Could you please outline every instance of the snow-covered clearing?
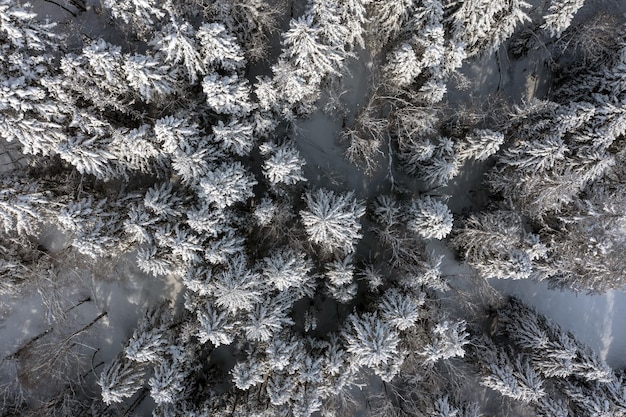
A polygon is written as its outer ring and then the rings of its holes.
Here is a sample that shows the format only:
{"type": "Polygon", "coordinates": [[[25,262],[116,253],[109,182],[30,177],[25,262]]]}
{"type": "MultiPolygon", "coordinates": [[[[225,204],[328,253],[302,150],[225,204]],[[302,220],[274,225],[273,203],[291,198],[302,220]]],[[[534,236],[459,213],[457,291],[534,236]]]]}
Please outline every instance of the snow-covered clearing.
{"type": "Polygon", "coordinates": [[[610,291],[604,294],[598,295],[581,294],[570,291],[549,289],[547,283],[524,280],[519,281],[505,280],[490,280],[491,285],[505,294],[514,295],[532,306],[567,330],[572,332],[579,340],[593,348],[612,367],[616,369],[626,369],[626,329],[624,325],[626,318],[626,292],[610,291]]]}

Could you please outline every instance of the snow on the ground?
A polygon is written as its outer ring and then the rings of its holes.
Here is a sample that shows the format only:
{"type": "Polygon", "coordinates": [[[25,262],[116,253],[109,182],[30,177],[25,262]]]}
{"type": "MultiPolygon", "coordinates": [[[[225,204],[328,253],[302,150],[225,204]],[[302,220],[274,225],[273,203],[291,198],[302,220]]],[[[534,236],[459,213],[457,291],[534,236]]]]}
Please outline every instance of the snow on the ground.
{"type": "MultiPolygon", "coordinates": [[[[538,282],[531,280],[510,280],[490,279],[489,284],[504,295],[511,295],[517,297],[571,333],[579,340],[593,349],[614,369],[626,369],[626,291],[610,291],[604,294],[589,294],[549,288],[547,282],[538,282]]],[[[463,285],[462,280],[474,273],[468,266],[455,260],[453,252],[442,241],[433,241],[428,244],[427,249],[443,256],[442,273],[457,284],[463,285]]]]}
{"type": "Polygon", "coordinates": [[[535,308],[565,329],[572,332],[577,339],[593,348],[612,367],[616,369],[626,368],[626,292],[620,291],[612,291],[599,295],[593,295],[550,289],[546,282],[536,282],[528,280],[491,280],[491,285],[505,294],[514,295],[535,308]]]}
{"type": "MultiPolygon", "coordinates": [[[[175,301],[181,294],[181,284],[172,278],[157,278],[145,275],[135,265],[134,258],[136,254],[132,252],[123,256],[112,265],[92,264],[90,268],[69,268],[57,273],[56,289],[44,288],[43,294],[54,295],[59,302],[64,317],[53,319],[41,293],[35,290],[17,295],[5,295],[0,298],[0,374],[0,388],[9,387],[18,382],[42,398],[50,387],[41,385],[45,380],[33,379],[28,371],[30,363],[25,362],[29,356],[50,345],[54,349],[63,349],[58,341],[80,329],[102,314],[107,313],[77,339],[71,339],[80,344],[69,349],[69,361],[75,355],[86,355],[87,359],[81,371],[92,385],[95,381],[95,375],[89,373],[93,366],[97,376],[103,363],[108,363],[118,354],[149,306],[166,299],[175,301]],[[35,337],[49,331],[17,357],[11,356],[35,337]]],[[[63,234],[48,230],[48,237],[43,239],[47,247],[64,249],[63,234]]],[[[145,400],[135,415],[149,415],[154,405],[145,400]]],[[[77,361],[70,361],[68,367],[77,366],[77,361]]]]}

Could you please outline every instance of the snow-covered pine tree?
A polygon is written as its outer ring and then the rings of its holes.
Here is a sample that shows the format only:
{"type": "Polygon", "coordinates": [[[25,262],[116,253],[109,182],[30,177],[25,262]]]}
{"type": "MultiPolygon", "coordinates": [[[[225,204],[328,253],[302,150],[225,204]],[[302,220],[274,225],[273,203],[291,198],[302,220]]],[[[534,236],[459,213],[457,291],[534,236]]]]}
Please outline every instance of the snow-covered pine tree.
{"type": "Polygon", "coordinates": [[[218,66],[224,70],[229,71],[235,71],[243,68],[246,64],[246,60],[242,49],[237,41],[236,37],[230,34],[226,27],[221,23],[205,23],[196,31],[196,36],[199,40],[202,48],[203,63],[208,67],[218,66]]]}
{"type": "Polygon", "coordinates": [[[237,37],[238,42],[244,50],[244,55],[248,60],[253,62],[258,61],[266,57],[270,48],[269,36],[278,31],[279,25],[278,21],[282,17],[285,10],[285,4],[281,2],[274,2],[270,3],[264,0],[217,0],[208,4],[203,4],[205,13],[208,12],[210,20],[214,16],[226,26],[233,35],[237,37]]]}
{"type": "Polygon", "coordinates": [[[442,275],[442,262],[445,256],[441,255],[436,255],[434,251],[429,251],[426,255],[426,259],[419,264],[418,273],[410,279],[415,283],[409,283],[408,287],[413,287],[416,285],[423,285],[426,287],[436,291],[446,291],[450,289],[447,281],[442,275]]]}
{"type": "Polygon", "coordinates": [[[283,45],[285,49],[284,55],[293,62],[296,67],[306,71],[307,78],[315,83],[319,83],[326,75],[339,75],[345,58],[337,49],[323,43],[319,40],[321,28],[314,21],[312,14],[306,14],[297,19],[293,19],[290,23],[290,29],[283,34],[283,45]]]}
{"type": "Polygon", "coordinates": [[[310,240],[319,246],[326,253],[338,252],[348,254],[354,252],[354,246],[361,237],[360,231],[361,226],[358,220],[365,213],[365,209],[361,203],[355,199],[353,192],[338,194],[330,190],[320,189],[305,193],[305,201],[308,209],[299,212],[310,240]]]}
{"type": "Polygon", "coordinates": [[[138,54],[124,57],[123,69],[128,83],[141,97],[147,103],[162,100],[176,91],[175,79],[172,73],[173,71],[169,65],[164,65],[151,56],[138,54]]]}
{"type": "Polygon", "coordinates": [[[266,143],[260,146],[260,151],[266,158],[263,164],[263,173],[266,178],[273,187],[283,184],[288,186],[293,185],[301,181],[307,181],[303,174],[303,167],[306,163],[298,151],[293,144],[287,143],[276,145],[272,143],[266,143]]]}
{"type": "Polygon", "coordinates": [[[124,128],[113,128],[111,132],[111,141],[107,144],[107,149],[114,157],[114,162],[116,166],[116,171],[126,177],[131,173],[141,173],[150,175],[161,176],[165,170],[165,164],[163,152],[153,138],[151,125],[145,124],[137,128],[132,129],[124,128]]]}
{"type": "Polygon", "coordinates": [[[588,386],[578,383],[573,380],[567,380],[564,385],[563,389],[568,399],[571,408],[580,415],[586,415],[602,417],[623,416],[625,411],[616,404],[595,384],[588,386]]]}
{"type": "Polygon", "coordinates": [[[524,1],[516,0],[506,0],[494,2],[487,0],[469,0],[453,5],[451,19],[454,30],[454,37],[465,44],[468,57],[484,51],[491,53],[495,52],[504,40],[510,37],[518,25],[531,20],[524,11],[532,6],[524,1]]]}
{"type": "Polygon", "coordinates": [[[247,339],[254,342],[267,342],[287,326],[293,325],[294,321],[288,316],[291,310],[291,306],[288,300],[267,297],[256,305],[252,310],[248,312],[246,323],[243,327],[247,339]]]}
{"type": "Polygon", "coordinates": [[[206,69],[199,51],[195,37],[196,33],[193,27],[190,23],[172,16],[169,24],[160,27],[148,45],[153,47],[157,53],[155,57],[158,60],[163,60],[171,65],[176,65],[180,64],[185,71],[189,83],[193,84],[206,73],[206,69]]]}
{"type": "Polygon", "coordinates": [[[195,148],[199,140],[199,128],[197,124],[188,119],[171,116],[166,116],[156,120],[153,127],[154,133],[156,140],[161,146],[164,152],[171,154],[175,154],[178,150],[189,151],[195,148]]]}
{"type": "Polygon", "coordinates": [[[346,341],[346,351],[353,355],[355,364],[359,366],[368,367],[374,370],[381,370],[386,365],[397,359],[400,347],[400,337],[398,332],[393,328],[391,324],[382,319],[375,313],[364,313],[362,314],[352,314],[347,318],[346,325],[342,332],[343,337],[346,341]]]}
{"type": "Polygon", "coordinates": [[[358,286],[354,281],[354,266],[352,262],[352,256],[348,255],[342,259],[336,259],[326,264],[327,269],[326,274],[327,281],[326,286],[331,297],[341,303],[349,303],[356,295],[358,286]]]}
{"type": "Polygon", "coordinates": [[[250,90],[248,82],[245,78],[240,78],[237,74],[222,76],[216,73],[212,73],[204,77],[202,81],[202,87],[206,96],[207,104],[211,110],[219,114],[223,114],[241,117],[248,115],[252,111],[253,107],[249,96],[250,90]]]}
{"type": "Polygon", "coordinates": [[[119,248],[121,227],[117,213],[121,207],[117,204],[111,204],[105,199],[96,201],[90,196],[78,201],[70,201],[58,213],[57,220],[62,229],[71,235],[71,245],[80,253],[96,258],[112,253],[119,248]]]}
{"type": "Polygon", "coordinates": [[[417,264],[421,261],[421,256],[415,249],[420,247],[423,243],[421,238],[416,233],[408,231],[405,223],[405,214],[397,200],[388,196],[380,196],[375,200],[374,211],[374,218],[378,225],[374,230],[384,247],[389,250],[391,264],[395,267],[404,267],[417,264]]]}
{"type": "Polygon", "coordinates": [[[226,269],[216,274],[214,279],[210,284],[210,291],[215,300],[215,304],[219,307],[224,309],[230,314],[235,315],[239,310],[250,311],[256,303],[260,301],[261,292],[259,288],[262,282],[259,275],[254,271],[247,268],[247,261],[244,255],[239,254],[230,258],[226,269]]]}
{"type": "Polygon", "coordinates": [[[403,292],[396,288],[392,288],[384,292],[378,306],[382,318],[390,323],[399,330],[402,331],[412,328],[420,317],[420,309],[423,305],[425,301],[425,297],[418,298],[403,292]]]}
{"type": "Polygon", "coordinates": [[[433,187],[445,186],[453,178],[458,174],[460,168],[461,160],[454,150],[454,143],[450,138],[442,137],[436,137],[434,146],[427,138],[410,141],[408,145],[403,145],[400,156],[404,163],[404,167],[410,175],[414,173],[419,175],[423,181],[433,187]]]}
{"type": "Polygon", "coordinates": [[[137,364],[125,359],[119,354],[114,360],[104,366],[97,382],[102,390],[101,395],[103,400],[106,404],[119,403],[133,396],[142,386],[145,371],[141,366],[137,364]]]}
{"type": "Polygon", "coordinates": [[[137,265],[142,272],[155,276],[166,276],[175,270],[173,263],[165,250],[157,248],[155,244],[150,244],[150,245],[138,249],[136,259],[137,265]]]}
{"type": "Polygon", "coordinates": [[[536,402],[547,394],[543,386],[544,382],[540,376],[534,371],[527,358],[517,355],[512,361],[505,352],[493,346],[487,351],[481,354],[485,369],[485,374],[481,379],[481,384],[498,392],[504,396],[527,403],[536,402]]]}
{"type": "Polygon", "coordinates": [[[545,259],[549,250],[540,240],[538,235],[525,231],[520,217],[512,212],[503,210],[472,215],[464,221],[463,226],[453,240],[453,244],[460,250],[468,264],[475,268],[485,277],[516,279],[523,279],[531,277],[543,279],[554,273],[550,268],[545,267],[545,259]]]}
{"type": "Polygon", "coordinates": [[[549,9],[549,14],[544,16],[545,22],[541,27],[550,33],[551,36],[559,37],[570,25],[573,18],[576,13],[584,4],[585,0],[552,0],[549,9]]]}
{"type": "Polygon", "coordinates": [[[236,328],[240,323],[224,311],[220,310],[208,302],[205,307],[196,311],[198,323],[197,336],[201,345],[209,341],[216,348],[222,345],[228,345],[232,343],[236,334],[236,328]]]}
{"type": "Polygon", "coordinates": [[[408,229],[426,239],[434,238],[437,239],[443,239],[451,232],[453,220],[452,214],[445,203],[429,196],[425,196],[414,200],[407,211],[406,217],[408,229]]]}
{"type": "Polygon", "coordinates": [[[127,342],[124,352],[126,358],[132,361],[143,363],[148,362],[157,363],[162,359],[169,341],[165,335],[166,329],[163,323],[167,321],[167,314],[166,310],[170,305],[167,303],[162,303],[151,307],[140,321],[132,336],[127,342]]]}
{"type": "Polygon", "coordinates": [[[394,83],[401,87],[410,85],[423,71],[424,65],[417,55],[414,49],[414,43],[418,43],[416,39],[412,39],[408,42],[404,42],[398,47],[390,52],[387,58],[387,65],[385,70],[389,79],[390,83],[394,83]]]}
{"type": "Polygon", "coordinates": [[[455,407],[451,404],[448,395],[443,397],[439,397],[435,400],[434,405],[434,413],[430,415],[433,417],[458,417],[460,410],[455,407]]]}
{"type": "Polygon", "coordinates": [[[227,125],[221,121],[212,126],[213,132],[213,141],[223,150],[234,154],[240,156],[248,155],[255,146],[254,127],[248,120],[239,120],[236,118],[232,118],[227,125]]]}
{"type": "Polygon", "coordinates": [[[548,392],[548,394],[540,399],[536,405],[535,408],[538,417],[569,417],[572,413],[567,404],[563,399],[557,398],[554,393],[548,392]]]}
{"type": "Polygon", "coordinates": [[[0,178],[0,230],[7,234],[14,232],[25,235],[32,235],[37,231],[41,221],[44,221],[48,215],[48,211],[47,206],[51,203],[45,192],[41,191],[41,186],[36,182],[30,182],[26,178],[14,177],[0,178]]]}
{"type": "Polygon", "coordinates": [[[554,242],[553,246],[554,256],[550,258],[552,267],[556,272],[552,278],[553,282],[558,285],[591,290],[600,292],[610,288],[620,288],[626,278],[621,271],[626,270],[626,260],[619,255],[626,246],[623,232],[625,225],[624,197],[618,191],[620,182],[607,187],[598,184],[586,192],[586,199],[576,199],[572,205],[562,212],[552,230],[551,237],[554,242]]]}
{"type": "Polygon", "coordinates": [[[253,188],[257,183],[253,176],[247,172],[243,165],[239,162],[224,162],[215,169],[208,172],[206,176],[201,179],[199,186],[201,196],[206,203],[212,204],[219,209],[223,209],[237,203],[245,202],[249,198],[254,196],[253,188]]]}
{"type": "Polygon", "coordinates": [[[217,239],[211,241],[205,246],[204,259],[211,264],[216,265],[220,264],[224,265],[231,261],[235,255],[242,255],[245,251],[245,246],[246,238],[240,235],[236,229],[228,228],[223,234],[218,236],[217,239]]]}
{"type": "Polygon", "coordinates": [[[370,0],[370,29],[371,33],[377,33],[374,46],[375,50],[380,50],[399,35],[416,8],[416,2],[412,0],[394,0],[390,1],[382,0],[370,0]]]}
{"type": "Polygon", "coordinates": [[[265,365],[261,362],[257,361],[257,358],[253,357],[248,360],[238,362],[231,371],[233,382],[238,389],[246,391],[264,381],[265,365]]]}
{"type": "Polygon", "coordinates": [[[343,5],[339,2],[335,2],[327,0],[309,0],[307,14],[316,22],[319,27],[319,36],[325,44],[329,45],[338,52],[341,53],[345,44],[347,39],[351,36],[348,29],[342,22],[342,13],[343,5]]]}
{"type": "Polygon", "coordinates": [[[573,375],[582,380],[586,380],[590,382],[610,383],[615,380],[614,372],[591,348],[579,342],[570,334],[566,332],[557,325],[542,317],[538,313],[512,296],[499,312],[500,321],[507,335],[516,345],[529,351],[531,362],[536,370],[549,378],[567,378],[573,375]]]}
{"type": "Polygon", "coordinates": [[[451,321],[445,318],[431,328],[432,337],[431,341],[425,345],[420,354],[423,357],[426,364],[432,364],[442,359],[446,360],[452,357],[465,357],[465,350],[464,346],[469,342],[468,338],[470,334],[466,332],[466,321],[451,321]]]}
{"type": "Polygon", "coordinates": [[[307,70],[297,67],[286,58],[281,58],[272,66],[273,80],[262,79],[257,85],[256,93],[259,98],[261,104],[267,110],[271,109],[276,112],[279,116],[288,120],[293,121],[297,114],[309,114],[313,109],[313,104],[319,97],[319,87],[318,83],[312,82],[308,79],[310,75],[307,70]]]}
{"type": "Polygon", "coordinates": [[[299,287],[311,279],[310,272],[313,266],[303,253],[300,253],[290,248],[284,248],[272,252],[269,256],[263,259],[261,269],[263,278],[274,288],[280,291],[285,291],[292,287],[299,287]]]}
{"type": "Polygon", "coordinates": [[[204,248],[201,244],[201,238],[185,228],[182,228],[177,225],[171,228],[168,224],[165,228],[156,231],[155,240],[158,246],[169,250],[171,255],[173,262],[181,272],[184,272],[188,266],[199,263],[202,258],[202,253],[204,248]]]}
{"type": "Polygon", "coordinates": [[[154,28],[159,21],[166,16],[166,11],[160,6],[158,1],[154,0],[124,0],[120,1],[108,0],[103,0],[102,5],[111,15],[115,20],[116,24],[122,22],[141,35],[146,36],[150,35],[154,30],[154,28]]]}
{"type": "Polygon", "coordinates": [[[489,129],[476,129],[457,146],[460,148],[457,152],[462,161],[469,159],[484,161],[491,156],[495,154],[504,142],[504,134],[500,132],[496,132],[489,129]]]}
{"type": "MultiPolygon", "coordinates": [[[[136,114],[132,106],[134,97],[130,92],[123,67],[124,57],[120,47],[107,42],[99,37],[84,47],[81,54],[65,54],[62,58],[60,64],[61,74],[53,78],[44,80],[46,86],[51,93],[56,95],[68,104],[83,100],[100,110],[113,110],[126,114],[136,114]]],[[[69,115],[73,112],[73,108],[64,108],[65,112],[69,115]]]]}
{"type": "MultiPolygon", "coordinates": [[[[147,381],[150,388],[150,395],[157,405],[159,405],[178,402],[180,394],[185,388],[187,378],[188,374],[188,370],[185,364],[181,363],[181,354],[174,353],[170,358],[165,358],[155,367],[153,376],[147,381]]],[[[173,347],[174,350],[178,347],[173,347]]]]}

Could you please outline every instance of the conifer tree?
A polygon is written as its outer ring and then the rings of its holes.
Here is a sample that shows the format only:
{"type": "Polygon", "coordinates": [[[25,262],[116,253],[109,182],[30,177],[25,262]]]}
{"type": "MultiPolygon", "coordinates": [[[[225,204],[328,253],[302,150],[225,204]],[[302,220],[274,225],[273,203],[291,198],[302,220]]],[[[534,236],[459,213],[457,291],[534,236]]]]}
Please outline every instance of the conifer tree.
{"type": "Polygon", "coordinates": [[[358,220],[365,212],[364,207],[353,196],[353,192],[342,194],[335,194],[332,190],[319,189],[314,192],[306,192],[305,199],[308,209],[300,212],[301,217],[310,240],[321,247],[324,252],[331,253],[338,251],[348,254],[353,252],[355,243],[361,238],[360,230],[361,226],[358,220]]]}
{"type": "Polygon", "coordinates": [[[447,236],[452,229],[452,224],[453,220],[452,215],[446,204],[428,196],[423,198],[417,199],[412,202],[407,214],[407,228],[411,231],[418,234],[422,237],[428,239],[430,238],[441,239],[447,236]]]}
{"type": "Polygon", "coordinates": [[[107,404],[123,402],[124,400],[133,396],[143,385],[144,371],[141,367],[119,356],[105,366],[98,379],[98,384],[101,388],[102,400],[107,404]]]}

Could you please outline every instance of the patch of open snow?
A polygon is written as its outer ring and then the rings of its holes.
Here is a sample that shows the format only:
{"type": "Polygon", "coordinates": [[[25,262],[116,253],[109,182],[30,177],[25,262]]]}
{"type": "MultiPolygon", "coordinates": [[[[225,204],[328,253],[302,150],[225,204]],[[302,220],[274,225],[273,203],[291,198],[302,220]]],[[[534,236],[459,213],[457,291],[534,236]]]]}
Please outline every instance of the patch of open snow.
{"type": "MultiPolygon", "coordinates": [[[[624,327],[624,318],[626,318],[626,292],[620,291],[610,291],[604,294],[593,295],[549,288],[547,282],[538,282],[530,280],[506,280],[490,279],[489,283],[504,295],[514,295],[566,330],[571,332],[578,340],[594,349],[613,369],[626,369],[626,327],[624,327]]],[[[441,241],[432,241],[427,246],[427,250],[434,251],[436,255],[443,255],[442,270],[443,275],[457,280],[475,273],[469,266],[455,260],[453,252],[441,241]]]]}
{"type": "Polygon", "coordinates": [[[532,306],[566,330],[571,331],[577,339],[593,348],[612,367],[616,369],[626,368],[626,328],[623,324],[626,316],[626,292],[612,291],[599,295],[593,295],[550,289],[547,283],[527,280],[490,280],[492,286],[505,294],[516,296],[526,303],[532,306]]]}

